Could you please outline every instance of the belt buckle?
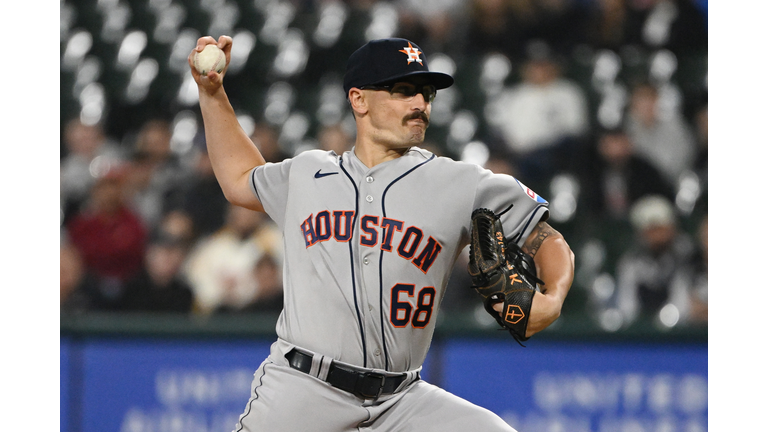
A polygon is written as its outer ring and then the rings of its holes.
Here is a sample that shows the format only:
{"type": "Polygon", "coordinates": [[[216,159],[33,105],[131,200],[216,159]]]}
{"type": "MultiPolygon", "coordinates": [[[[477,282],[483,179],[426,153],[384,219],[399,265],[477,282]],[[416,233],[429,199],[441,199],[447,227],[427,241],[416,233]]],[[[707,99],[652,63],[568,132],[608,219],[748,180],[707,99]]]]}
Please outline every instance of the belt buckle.
{"type": "Polygon", "coordinates": [[[380,397],[383,390],[386,376],[380,373],[367,371],[358,376],[356,381],[354,394],[364,399],[377,399],[380,397]]]}

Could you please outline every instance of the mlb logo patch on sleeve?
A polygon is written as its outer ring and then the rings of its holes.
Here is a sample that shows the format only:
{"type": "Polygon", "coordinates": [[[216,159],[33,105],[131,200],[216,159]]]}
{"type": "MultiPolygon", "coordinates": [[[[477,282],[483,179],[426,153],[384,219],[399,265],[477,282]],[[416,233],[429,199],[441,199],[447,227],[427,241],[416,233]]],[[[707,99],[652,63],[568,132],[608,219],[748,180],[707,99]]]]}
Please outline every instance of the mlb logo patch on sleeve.
{"type": "Polygon", "coordinates": [[[529,197],[537,202],[542,203],[547,203],[547,201],[531,189],[519,181],[520,180],[515,179],[518,184],[529,197]]]}

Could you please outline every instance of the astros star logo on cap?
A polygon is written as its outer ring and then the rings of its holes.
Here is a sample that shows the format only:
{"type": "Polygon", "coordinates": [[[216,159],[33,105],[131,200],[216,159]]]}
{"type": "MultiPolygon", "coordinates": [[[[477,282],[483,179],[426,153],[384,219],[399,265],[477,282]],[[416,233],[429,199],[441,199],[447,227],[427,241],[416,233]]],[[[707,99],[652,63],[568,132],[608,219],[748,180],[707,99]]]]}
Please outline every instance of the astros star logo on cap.
{"type": "Polygon", "coordinates": [[[403,49],[398,51],[404,53],[408,55],[408,59],[407,60],[409,64],[415,61],[423,65],[421,58],[419,57],[422,52],[416,49],[412,46],[409,41],[408,47],[403,47],[403,49]]]}

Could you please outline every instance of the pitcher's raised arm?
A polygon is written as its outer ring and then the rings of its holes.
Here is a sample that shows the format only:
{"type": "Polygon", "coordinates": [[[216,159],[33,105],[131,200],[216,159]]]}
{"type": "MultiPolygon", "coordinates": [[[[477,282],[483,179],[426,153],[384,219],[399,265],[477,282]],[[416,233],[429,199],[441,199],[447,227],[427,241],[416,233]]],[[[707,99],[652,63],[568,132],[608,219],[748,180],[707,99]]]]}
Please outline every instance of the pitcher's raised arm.
{"type": "Polygon", "coordinates": [[[200,105],[205,133],[206,144],[215,175],[227,200],[236,205],[263,212],[262,205],[253,193],[249,185],[249,173],[256,166],[265,164],[265,160],[238,122],[236,114],[223,87],[223,80],[228,68],[231,58],[232,38],[228,36],[220,36],[217,42],[211,35],[199,38],[197,44],[188,57],[191,73],[198,86],[200,105]],[[226,65],[220,73],[210,69],[205,76],[199,73],[194,64],[195,55],[211,44],[216,45],[226,54],[226,65]]]}

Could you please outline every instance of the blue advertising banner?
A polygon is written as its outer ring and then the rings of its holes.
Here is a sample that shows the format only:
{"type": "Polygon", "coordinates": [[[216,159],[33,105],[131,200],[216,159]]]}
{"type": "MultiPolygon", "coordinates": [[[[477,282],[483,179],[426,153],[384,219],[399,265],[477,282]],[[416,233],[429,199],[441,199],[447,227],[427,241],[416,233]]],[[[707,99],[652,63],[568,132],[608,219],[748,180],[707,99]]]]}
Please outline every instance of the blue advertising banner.
{"type": "Polygon", "coordinates": [[[71,347],[71,342],[65,338],[60,338],[60,403],[59,407],[60,411],[60,431],[64,432],[68,431],[68,427],[70,423],[70,414],[72,410],[70,402],[70,378],[73,375],[70,369],[71,347]]]}
{"type": "Polygon", "coordinates": [[[85,344],[82,354],[83,366],[82,389],[82,432],[103,432],[108,431],[131,432],[211,432],[232,431],[247,402],[254,372],[269,353],[270,342],[239,341],[234,342],[164,341],[131,341],[95,341],[85,344]]]}
{"type": "MultiPolygon", "coordinates": [[[[708,413],[708,365],[706,344],[571,343],[530,341],[525,349],[513,342],[445,339],[435,344],[424,368],[424,378],[467,400],[494,411],[520,431],[614,432],[706,432],[708,413]]],[[[61,339],[61,432],[228,432],[233,429],[248,400],[253,373],[268,354],[272,340],[225,341],[116,339],[72,341],[61,339]]]]}
{"type": "Polygon", "coordinates": [[[706,345],[618,344],[577,344],[530,342],[525,349],[513,342],[506,344],[456,340],[445,342],[443,385],[446,390],[497,413],[515,428],[525,431],[613,432],[620,431],[647,432],[707,432],[708,402],[708,354],[706,345]]]}

